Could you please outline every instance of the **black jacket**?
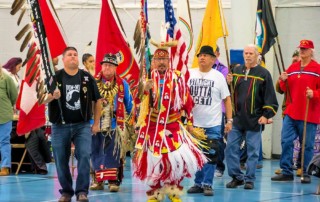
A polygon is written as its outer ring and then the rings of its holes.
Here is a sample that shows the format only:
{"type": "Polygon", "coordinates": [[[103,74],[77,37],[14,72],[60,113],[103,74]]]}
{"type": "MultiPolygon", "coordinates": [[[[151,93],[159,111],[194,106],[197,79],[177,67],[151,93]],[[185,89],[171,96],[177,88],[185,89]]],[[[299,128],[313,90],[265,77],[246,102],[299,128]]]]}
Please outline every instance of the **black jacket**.
{"type": "Polygon", "coordinates": [[[255,67],[250,69],[249,73],[246,77],[246,68],[243,64],[243,66],[235,67],[233,71],[234,98],[234,105],[235,111],[234,122],[234,126],[241,130],[258,131],[260,130],[260,125],[258,124],[258,120],[262,115],[268,119],[273,117],[276,113],[278,108],[278,104],[271,76],[267,69],[259,65],[255,67]]]}

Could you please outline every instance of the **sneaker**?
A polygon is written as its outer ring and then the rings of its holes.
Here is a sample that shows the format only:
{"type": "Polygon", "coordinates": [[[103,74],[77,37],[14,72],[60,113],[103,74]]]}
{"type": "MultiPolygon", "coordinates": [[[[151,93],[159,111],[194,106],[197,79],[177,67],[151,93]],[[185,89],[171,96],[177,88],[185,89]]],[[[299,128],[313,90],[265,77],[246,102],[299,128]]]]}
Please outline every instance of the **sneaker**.
{"type": "Polygon", "coordinates": [[[236,187],[244,184],[244,180],[239,180],[235,178],[233,178],[231,182],[227,183],[226,188],[238,188],[236,187]]]}
{"type": "Polygon", "coordinates": [[[203,189],[204,196],[213,196],[214,194],[214,192],[211,186],[207,185],[205,185],[204,184],[203,189]]]}
{"type": "Polygon", "coordinates": [[[214,176],[217,177],[222,177],[223,176],[223,172],[219,170],[216,170],[214,176]]]}
{"type": "Polygon", "coordinates": [[[245,182],[244,189],[253,189],[254,187],[254,183],[252,182],[245,182]]]}
{"type": "Polygon", "coordinates": [[[66,194],[62,194],[58,201],[59,202],[71,202],[71,198],[72,198],[70,195],[66,194]]]}
{"type": "Polygon", "coordinates": [[[88,197],[87,199],[87,195],[82,193],[83,194],[79,194],[77,197],[77,202],[89,202],[88,197]]]}
{"type": "Polygon", "coordinates": [[[196,185],[194,185],[194,186],[188,189],[187,192],[187,193],[191,194],[196,193],[204,193],[204,189],[203,188],[196,185]]]}
{"type": "Polygon", "coordinates": [[[297,168],[296,175],[296,176],[300,177],[302,173],[302,169],[300,167],[298,170],[297,168]]]}
{"type": "Polygon", "coordinates": [[[304,184],[310,184],[311,183],[311,179],[309,175],[304,175],[302,179],[301,177],[301,183],[304,184]]]}
{"type": "Polygon", "coordinates": [[[293,175],[290,175],[281,174],[277,175],[271,178],[272,181],[293,181],[294,179],[293,175]]]}

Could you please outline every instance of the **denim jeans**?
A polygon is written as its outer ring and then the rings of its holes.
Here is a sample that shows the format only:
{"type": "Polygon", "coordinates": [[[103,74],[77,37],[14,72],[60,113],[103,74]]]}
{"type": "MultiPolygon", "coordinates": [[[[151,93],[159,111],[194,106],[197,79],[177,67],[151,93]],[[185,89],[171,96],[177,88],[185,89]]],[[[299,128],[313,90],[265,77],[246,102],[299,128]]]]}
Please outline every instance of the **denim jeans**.
{"type": "Polygon", "coordinates": [[[225,113],[222,114],[221,131],[221,137],[220,137],[218,142],[219,144],[219,151],[218,156],[217,165],[216,169],[218,170],[222,173],[224,173],[225,169],[225,165],[223,161],[224,161],[225,157],[225,152],[226,144],[225,144],[223,136],[224,136],[225,122],[225,113]]]}
{"type": "MultiPolygon", "coordinates": [[[[301,145],[302,145],[304,122],[305,121],[295,120],[286,115],[283,121],[283,125],[281,135],[281,140],[282,152],[280,160],[280,168],[282,169],[282,173],[286,175],[293,175],[292,162],[293,151],[294,145],[293,141],[298,137],[301,145]]],[[[305,174],[308,165],[313,157],[314,149],[313,150],[315,138],[317,125],[318,124],[307,123],[306,128],[306,135],[305,146],[304,161],[303,170],[305,174]]]]}
{"type": "Polygon", "coordinates": [[[11,146],[10,141],[12,126],[12,121],[7,122],[2,124],[0,124],[0,141],[1,159],[1,167],[11,168],[11,146]]]}
{"type": "MultiPolygon", "coordinates": [[[[214,173],[216,168],[216,163],[212,164],[213,163],[206,163],[201,170],[197,171],[195,175],[195,181],[194,179],[195,185],[202,187],[203,185],[207,185],[212,186],[213,184],[214,173]]],[[[218,141],[221,136],[221,126],[219,125],[220,126],[216,126],[209,128],[204,128],[207,136],[208,140],[210,140],[214,139],[218,141]]],[[[213,154],[219,151],[213,151],[215,150],[211,149],[209,151],[210,154],[213,154]]]]}
{"type": "Polygon", "coordinates": [[[62,188],[59,190],[61,194],[76,195],[82,193],[87,194],[89,186],[90,178],[90,165],[91,143],[92,138],[91,135],[91,130],[89,122],[82,122],[82,123],[58,125],[59,124],[52,124],[52,145],[55,162],[58,176],[59,182],[62,188]],[[69,162],[71,151],[71,142],[73,142],[75,147],[75,154],[77,161],[77,166],[78,174],[76,182],[75,192],[72,186],[72,182],[73,182],[69,166],[69,162]]]}
{"type": "Polygon", "coordinates": [[[241,131],[234,126],[228,135],[226,150],[226,160],[228,171],[229,176],[236,179],[240,180],[244,180],[247,182],[255,182],[255,175],[256,167],[259,157],[259,152],[261,144],[260,145],[261,139],[261,131],[241,131]],[[240,168],[240,153],[241,155],[240,146],[241,142],[243,139],[243,135],[245,135],[245,138],[247,149],[246,174],[244,175],[240,168]]]}

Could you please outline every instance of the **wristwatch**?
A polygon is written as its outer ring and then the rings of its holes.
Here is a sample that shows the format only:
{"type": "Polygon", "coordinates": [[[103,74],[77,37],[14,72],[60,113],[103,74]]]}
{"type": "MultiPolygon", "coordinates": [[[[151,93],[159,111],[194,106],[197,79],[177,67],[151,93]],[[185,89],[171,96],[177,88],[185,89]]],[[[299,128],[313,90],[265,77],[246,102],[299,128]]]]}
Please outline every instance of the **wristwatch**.
{"type": "Polygon", "coordinates": [[[231,118],[232,119],[227,119],[227,123],[231,123],[232,124],[233,123],[233,119],[231,118]]]}

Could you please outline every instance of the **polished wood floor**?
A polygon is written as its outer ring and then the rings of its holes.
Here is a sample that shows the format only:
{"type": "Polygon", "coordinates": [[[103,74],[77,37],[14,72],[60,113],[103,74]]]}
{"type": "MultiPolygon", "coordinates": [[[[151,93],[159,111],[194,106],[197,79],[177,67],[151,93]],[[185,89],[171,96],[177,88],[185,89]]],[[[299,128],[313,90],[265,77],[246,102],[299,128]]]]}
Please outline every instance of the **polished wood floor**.
{"type": "MultiPolygon", "coordinates": [[[[228,189],[224,186],[232,179],[225,173],[224,177],[214,179],[214,196],[204,196],[201,194],[195,194],[191,195],[186,193],[186,189],[193,185],[193,179],[185,179],[182,184],[185,188],[185,193],[181,200],[185,202],[210,202],[215,201],[219,202],[223,201],[238,202],[247,201],[251,202],[263,201],[261,202],[291,201],[320,202],[320,196],[315,194],[320,180],[312,176],[312,184],[300,184],[300,178],[296,177],[294,182],[271,182],[270,177],[274,175],[274,170],[278,168],[279,164],[279,160],[264,160],[262,169],[257,170],[255,186],[254,190],[244,190],[242,185],[235,189],[228,189]]],[[[60,187],[58,182],[54,163],[48,164],[49,170],[49,175],[24,174],[5,176],[0,177],[0,202],[14,202],[31,201],[35,202],[46,201],[57,201],[60,196],[58,191],[60,187]]],[[[89,196],[90,202],[146,202],[145,190],[148,190],[148,186],[132,178],[130,159],[128,157],[125,169],[125,178],[118,193],[110,193],[107,188],[103,191],[90,191],[89,196]]],[[[170,201],[167,197],[164,201],[168,202],[170,201]]],[[[72,201],[76,201],[74,196],[72,201]]]]}

